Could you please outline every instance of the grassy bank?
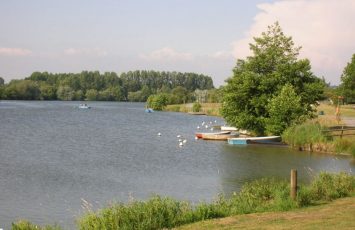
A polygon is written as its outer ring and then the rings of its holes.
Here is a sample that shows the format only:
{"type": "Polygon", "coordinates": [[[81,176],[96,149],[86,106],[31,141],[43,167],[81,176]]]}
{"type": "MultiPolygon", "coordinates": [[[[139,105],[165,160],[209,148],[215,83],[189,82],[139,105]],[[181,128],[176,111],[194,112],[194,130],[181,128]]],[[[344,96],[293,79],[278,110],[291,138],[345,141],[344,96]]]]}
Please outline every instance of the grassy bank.
{"type": "Polygon", "coordinates": [[[212,230],[235,229],[310,229],[314,230],[335,229],[355,229],[355,223],[354,219],[355,213],[355,197],[348,198],[344,198],[324,205],[315,206],[284,212],[271,212],[254,214],[238,215],[221,219],[204,221],[193,224],[187,225],[177,228],[180,230],[187,230],[208,229],[212,230]]]}
{"type": "MultiPolygon", "coordinates": [[[[298,191],[297,200],[292,200],[289,196],[290,189],[287,181],[277,181],[273,179],[263,179],[245,184],[240,192],[233,195],[228,199],[221,196],[211,203],[200,203],[195,205],[185,201],[178,201],[170,198],[155,196],[147,201],[134,201],[127,204],[114,204],[95,212],[89,211],[82,217],[78,219],[78,229],[86,230],[95,229],[158,229],[171,228],[204,220],[244,214],[277,211],[286,211],[298,208],[319,204],[339,198],[353,195],[355,191],[355,177],[344,173],[334,174],[322,173],[314,179],[311,185],[301,185],[298,191]]],[[[13,229],[42,229],[40,228],[20,228],[23,223],[13,223],[13,229]]],[[[49,228],[46,229],[58,229],[57,227],[49,228]]]]}

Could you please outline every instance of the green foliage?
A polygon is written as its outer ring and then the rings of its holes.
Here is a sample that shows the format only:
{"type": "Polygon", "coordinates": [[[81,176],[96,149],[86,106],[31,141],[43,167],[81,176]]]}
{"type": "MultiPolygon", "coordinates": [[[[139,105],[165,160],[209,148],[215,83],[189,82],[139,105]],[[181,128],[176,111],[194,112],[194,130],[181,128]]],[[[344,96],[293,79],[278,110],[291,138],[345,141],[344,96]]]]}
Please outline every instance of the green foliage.
{"type": "Polygon", "coordinates": [[[286,128],[295,123],[300,123],[302,116],[304,119],[307,114],[306,110],[301,104],[301,97],[296,94],[292,85],[288,84],[282,87],[280,94],[273,97],[269,102],[267,106],[267,110],[269,114],[269,118],[266,119],[266,132],[273,134],[280,135],[286,128]]]}
{"type": "Polygon", "coordinates": [[[313,182],[311,186],[312,195],[314,200],[327,200],[327,201],[351,195],[354,191],[355,187],[355,177],[345,173],[334,174],[323,172],[318,175],[318,176],[313,182]]]}
{"type": "Polygon", "coordinates": [[[353,145],[353,141],[349,140],[350,139],[336,138],[333,143],[334,143],[334,146],[336,153],[344,153],[348,152],[348,151],[352,146],[353,145]]]}
{"type": "MultiPolygon", "coordinates": [[[[241,214],[270,211],[284,211],[317,203],[351,195],[355,190],[355,177],[346,173],[332,174],[326,173],[322,173],[316,177],[310,186],[300,185],[298,190],[297,197],[295,201],[290,198],[290,189],[287,181],[280,181],[270,178],[266,178],[247,183],[243,187],[239,193],[233,194],[229,199],[221,195],[211,203],[207,203],[203,202],[195,205],[185,201],[178,201],[169,197],[154,196],[146,201],[133,201],[127,204],[120,203],[111,205],[96,212],[89,211],[77,221],[78,229],[84,230],[109,229],[170,229],[181,225],[209,219],[241,214]]],[[[29,229],[52,230],[61,229],[56,226],[52,227],[48,226],[44,228],[32,224],[26,221],[20,221],[12,225],[13,229],[20,230],[29,229]]]]}
{"type": "Polygon", "coordinates": [[[86,100],[91,101],[95,101],[97,100],[99,95],[97,90],[93,89],[89,89],[88,91],[87,89],[85,96],[86,100]]]}
{"type": "Polygon", "coordinates": [[[211,77],[194,73],[167,72],[147,71],[130,71],[119,76],[113,72],[106,72],[102,74],[98,71],[83,71],[80,73],[60,73],[56,74],[45,72],[35,72],[29,77],[24,80],[15,80],[4,86],[0,77],[0,98],[9,99],[39,100],[83,100],[128,101],[126,100],[145,102],[150,95],[157,93],[163,93],[172,92],[175,97],[170,99],[175,103],[183,103],[189,100],[192,101],[190,94],[196,89],[213,89],[213,83],[211,77]],[[92,90],[97,90],[96,98],[92,90]]]}
{"type": "Polygon", "coordinates": [[[283,134],[282,135],[282,140],[288,144],[294,147],[297,147],[311,150],[312,152],[312,146],[315,144],[320,143],[327,142],[327,138],[322,131],[323,127],[318,123],[310,122],[305,122],[305,123],[298,125],[294,125],[285,130],[283,134]]]}
{"type": "MultiPolygon", "coordinates": [[[[237,127],[253,131],[257,134],[264,134],[266,129],[267,121],[270,117],[268,106],[270,100],[278,95],[283,87],[287,84],[291,85],[295,91],[296,95],[300,96],[300,102],[301,106],[304,110],[305,115],[312,111],[311,104],[321,97],[324,85],[324,83],[311,72],[311,67],[308,60],[297,60],[298,53],[301,48],[295,47],[292,38],[284,35],[278,23],[273,25],[268,27],[268,31],[261,34],[261,37],[254,38],[255,43],[249,46],[254,55],[249,57],[245,60],[238,60],[236,66],[233,70],[234,76],[227,80],[227,85],[223,88],[224,95],[221,113],[228,123],[237,127]]],[[[281,127],[276,129],[279,134],[281,127]]]]}
{"type": "Polygon", "coordinates": [[[345,96],[345,101],[349,103],[350,102],[355,102],[355,54],[353,54],[352,58],[350,63],[347,63],[347,65],[344,69],[341,78],[341,84],[340,88],[342,92],[341,96],[342,95],[345,96]]]}
{"type": "Polygon", "coordinates": [[[41,227],[37,225],[35,225],[25,220],[21,220],[15,223],[12,223],[12,230],[61,230],[62,228],[60,226],[56,225],[51,226],[47,225],[48,226],[41,227]]]}
{"type": "Polygon", "coordinates": [[[194,112],[200,112],[202,106],[201,105],[199,102],[195,102],[193,105],[192,110],[194,112]]]}
{"type": "Polygon", "coordinates": [[[13,100],[11,99],[20,100],[38,100],[40,97],[40,91],[39,86],[36,82],[29,80],[12,80],[5,88],[3,93],[4,95],[4,99],[8,99],[13,100]]]}
{"type": "Polygon", "coordinates": [[[169,99],[169,95],[164,93],[159,93],[161,94],[152,95],[148,97],[147,103],[148,107],[149,107],[155,110],[161,111],[168,103],[169,99]]]}
{"type": "Polygon", "coordinates": [[[75,91],[69,86],[59,86],[57,90],[57,98],[61,100],[68,101],[73,100],[75,97],[75,91]]]}

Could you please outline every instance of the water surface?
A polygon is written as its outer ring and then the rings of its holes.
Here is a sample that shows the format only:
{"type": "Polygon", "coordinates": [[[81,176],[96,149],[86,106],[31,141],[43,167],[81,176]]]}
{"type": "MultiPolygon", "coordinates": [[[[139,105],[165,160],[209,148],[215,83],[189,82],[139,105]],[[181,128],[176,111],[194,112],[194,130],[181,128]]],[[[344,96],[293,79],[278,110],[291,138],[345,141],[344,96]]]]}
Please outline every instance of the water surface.
{"type": "Polygon", "coordinates": [[[194,140],[194,134],[203,121],[222,124],[223,120],[215,117],[193,116],[181,113],[161,112],[145,113],[143,103],[90,102],[91,110],[78,109],[79,102],[46,102],[0,101],[0,228],[8,228],[12,221],[24,218],[38,224],[51,224],[56,222],[67,229],[73,229],[75,225],[74,220],[83,213],[82,204],[84,200],[90,202],[95,210],[113,201],[126,202],[133,197],[137,199],[146,199],[153,194],[165,195],[194,202],[211,200],[219,193],[229,194],[240,189],[243,183],[262,177],[272,177],[288,179],[292,168],[298,169],[300,181],[306,183],[312,176],[323,170],[334,172],[344,171],[355,172],[355,166],[348,157],[294,151],[284,147],[256,146],[231,146],[224,142],[194,140]],[[179,147],[177,135],[182,135],[188,140],[185,146],[179,147]]]}

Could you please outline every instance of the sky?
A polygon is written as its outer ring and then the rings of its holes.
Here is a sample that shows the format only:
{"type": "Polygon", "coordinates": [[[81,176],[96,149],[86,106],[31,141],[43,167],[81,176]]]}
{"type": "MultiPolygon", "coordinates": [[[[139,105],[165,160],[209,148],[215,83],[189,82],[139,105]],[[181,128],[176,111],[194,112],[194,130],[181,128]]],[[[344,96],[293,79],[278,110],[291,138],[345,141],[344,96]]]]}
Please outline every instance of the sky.
{"type": "Polygon", "coordinates": [[[216,87],[225,84],[225,80],[232,75],[232,71],[237,59],[243,59],[250,54],[249,44],[272,24],[278,21],[285,34],[292,37],[296,46],[302,46],[299,58],[308,58],[311,62],[312,70],[316,76],[324,78],[333,85],[339,84],[342,71],[355,52],[355,0],[30,0],[0,0],[0,75],[7,83],[12,79],[22,79],[29,76],[35,71],[58,73],[79,72],[86,70],[113,71],[119,74],[132,70],[144,70],[193,72],[211,76],[216,87]]]}

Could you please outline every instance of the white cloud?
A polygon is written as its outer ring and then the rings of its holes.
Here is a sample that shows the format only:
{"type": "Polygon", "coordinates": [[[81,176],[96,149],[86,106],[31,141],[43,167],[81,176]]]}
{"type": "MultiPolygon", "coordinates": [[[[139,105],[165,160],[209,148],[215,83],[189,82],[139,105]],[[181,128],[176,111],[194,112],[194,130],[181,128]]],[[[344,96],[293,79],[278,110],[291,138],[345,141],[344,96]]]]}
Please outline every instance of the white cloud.
{"type": "Polygon", "coordinates": [[[261,11],[255,16],[253,24],[245,34],[244,38],[233,43],[233,53],[236,58],[243,58],[250,54],[248,43],[253,43],[253,37],[259,37],[262,31],[266,31],[268,25],[272,25],[275,21],[279,21],[280,25],[287,36],[292,36],[296,46],[302,46],[300,57],[310,59],[313,70],[318,76],[323,76],[329,81],[333,83],[339,83],[341,73],[347,62],[349,62],[352,55],[355,51],[355,31],[352,24],[355,20],[355,1],[351,0],[285,0],[272,3],[268,3],[257,5],[261,11]]]}
{"type": "Polygon", "coordinates": [[[78,55],[93,56],[102,57],[107,56],[108,52],[100,48],[67,48],[69,49],[65,49],[64,52],[65,54],[71,56],[78,55]]]}
{"type": "Polygon", "coordinates": [[[216,59],[228,60],[233,59],[233,52],[219,51],[216,52],[212,54],[208,54],[207,57],[211,58],[216,59]]]}
{"type": "Polygon", "coordinates": [[[18,48],[14,48],[0,47],[0,55],[7,56],[27,56],[32,54],[32,51],[27,49],[18,48]]]}
{"type": "Polygon", "coordinates": [[[147,54],[140,54],[139,57],[146,60],[152,60],[163,61],[167,60],[172,61],[189,61],[193,59],[195,57],[190,53],[179,52],[169,47],[164,47],[164,48],[153,51],[151,53],[147,54]]]}

